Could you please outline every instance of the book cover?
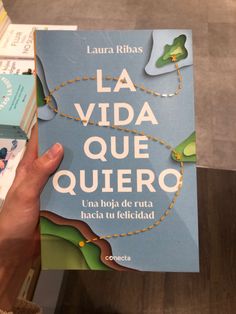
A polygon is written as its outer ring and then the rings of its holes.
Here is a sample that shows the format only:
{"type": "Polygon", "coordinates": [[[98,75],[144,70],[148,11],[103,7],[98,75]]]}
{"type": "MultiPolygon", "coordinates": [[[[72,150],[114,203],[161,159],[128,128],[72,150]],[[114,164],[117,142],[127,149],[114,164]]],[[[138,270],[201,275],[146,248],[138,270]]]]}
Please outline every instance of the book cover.
{"type": "Polygon", "coordinates": [[[61,142],[65,151],[64,158],[60,166],[48,181],[41,198],[42,268],[47,269],[78,269],[195,272],[199,269],[196,177],[196,146],[194,120],[192,39],[191,30],[173,30],[168,30],[47,32],[36,31],[36,69],[38,77],[37,87],[40,153],[44,153],[54,142],[61,142]]]}
{"type": "Polygon", "coordinates": [[[18,59],[0,59],[0,74],[33,74],[35,65],[34,64],[34,60],[26,59],[28,60],[18,59]]]}
{"type": "Polygon", "coordinates": [[[17,130],[20,134],[21,133],[26,136],[25,128],[31,123],[32,117],[36,109],[35,102],[35,78],[31,75],[24,75],[20,76],[15,74],[0,74],[0,131],[2,132],[11,130],[13,132],[17,130]]]}
{"type": "Polygon", "coordinates": [[[65,30],[76,30],[78,26],[56,25],[43,25],[21,24],[10,24],[1,39],[0,44],[0,57],[12,58],[33,59],[34,57],[34,31],[38,29],[45,30],[58,30],[62,29],[65,30]]]}

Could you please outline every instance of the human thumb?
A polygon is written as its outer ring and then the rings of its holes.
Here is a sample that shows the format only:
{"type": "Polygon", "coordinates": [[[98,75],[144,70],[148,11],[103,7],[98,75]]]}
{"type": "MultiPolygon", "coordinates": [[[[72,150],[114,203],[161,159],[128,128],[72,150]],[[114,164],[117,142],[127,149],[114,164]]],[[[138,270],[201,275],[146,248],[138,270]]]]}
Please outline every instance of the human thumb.
{"type": "Polygon", "coordinates": [[[28,189],[28,193],[32,193],[32,195],[38,196],[41,192],[49,177],[56,170],[60,163],[63,157],[63,148],[61,144],[57,143],[56,143],[40,157],[34,160],[30,168],[30,174],[29,172],[30,177],[27,183],[28,189]]]}

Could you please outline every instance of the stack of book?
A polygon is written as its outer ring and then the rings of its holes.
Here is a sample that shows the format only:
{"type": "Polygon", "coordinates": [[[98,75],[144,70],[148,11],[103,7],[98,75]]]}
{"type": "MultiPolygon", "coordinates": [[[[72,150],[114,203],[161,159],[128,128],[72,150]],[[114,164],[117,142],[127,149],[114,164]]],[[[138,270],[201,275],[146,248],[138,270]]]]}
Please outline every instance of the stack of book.
{"type": "Polygon", "coordinates": [[[3,2],[0,0],[0,39],[5,32],[8,26],[11,22],[6,10],[5,9],[3,5],[3,2]]]}
{"type": "Polygon", "coordinates": [[[51,25],[40,25],[12,24],[4,8],[1,0],[0,1],[0,80],[0,210],[6,195],[14,179],[17,166],[23,155],[28,138],[29,138],[32,127],[36,121],[36,100],[34,68],[35,68],[34,55],[34,32],[36,29],[45,30],[77,30],[77,26],[51,25]]]}
{"type": "Polygon", "coordinates": [[[0,74],[0,208],[14,179],[17,166],[23,155],[28,137],[31,129],[35,121],[36,109],[35,84],[35,80],[33,75],[0,74]]]}
{"type": "Polygon", "coordinates": [[[7,28],[0,40],[0,73],[29,74],[34,73],[34,30],[77,30],[77,26],[73,25],[72,26],[62,25],[46,25],[24,24],[10,24],[7,28]]]}
{"type": "MultiPolygon", "coordinates": [[[[34,53],[34,32],[36,29],[45,30],[77,30],[77,26],[51,25],[28,25],[12,24],[4,8],[1,0],[0,1],[0,212],[9,189],[15,177],[16,169],[24,154],[26,146],[27,140],[30,136],[31,130],[36,121],[36,106],[35,83],[34,68],[35,70],[34,53]]],[[[40,270],[40,261],[36,260],[29,270],[19,294],[19,297],[29,299],[32,297],[40,270]]]]}

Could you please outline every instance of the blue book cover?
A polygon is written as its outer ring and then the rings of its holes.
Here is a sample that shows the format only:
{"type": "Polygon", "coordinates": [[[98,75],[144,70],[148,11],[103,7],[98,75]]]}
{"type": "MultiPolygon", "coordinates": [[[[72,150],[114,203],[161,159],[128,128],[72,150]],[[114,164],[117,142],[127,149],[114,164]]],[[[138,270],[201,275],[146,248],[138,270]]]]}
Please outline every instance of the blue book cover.
{"type": "Polygon", "coordinates": [[[36,31],[37,98],[38,102],[39,136],[40,154],[56,142],[60,142],[64,147],[65,152],[63,161],[57,170],[50,178],[42,194],[41,201],[41,226],[42,268],[47,269],[137,270],[144,271],[194,272],[199,271],[196,174],[196,143],[194,117],[192,34],[190,30],[180,29],[164,30],[112,31],[36,31]]]}

